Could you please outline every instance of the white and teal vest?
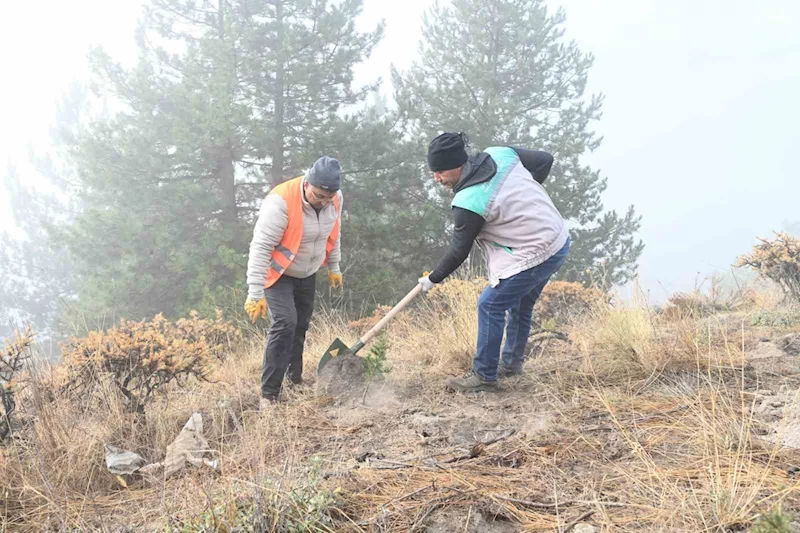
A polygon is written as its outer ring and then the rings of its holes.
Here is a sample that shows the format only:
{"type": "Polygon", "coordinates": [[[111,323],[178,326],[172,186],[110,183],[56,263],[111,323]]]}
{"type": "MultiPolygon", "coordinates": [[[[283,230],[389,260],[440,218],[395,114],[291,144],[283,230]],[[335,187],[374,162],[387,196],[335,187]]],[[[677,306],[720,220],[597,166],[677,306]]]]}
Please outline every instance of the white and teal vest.
{"type": "Polygon", "coordinates": [[[497,165],[497,172],[491,180],[463,189],[456,194],[451,206],[469,210],[483,217],[486,222],[476,240],[476,245],[483,250],[486,259],[490,285],[495,286],[502,280],[538,265],[550,258],[564,246],[568,237],[567,225],[544,189],[523,166],[514,150],[506,147],[491,147],[483,150],[490,155],[497,165]]]}

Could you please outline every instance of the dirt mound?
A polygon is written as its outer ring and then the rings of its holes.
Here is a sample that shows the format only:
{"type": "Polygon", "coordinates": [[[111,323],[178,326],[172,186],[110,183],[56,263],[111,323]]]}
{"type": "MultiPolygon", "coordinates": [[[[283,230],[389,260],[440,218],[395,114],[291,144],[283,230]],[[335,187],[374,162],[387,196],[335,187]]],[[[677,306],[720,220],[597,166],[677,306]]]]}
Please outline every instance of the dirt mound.
{"type": "Polygon", "coordinates": [[[382,411],[393,411],[400,405],[401,401],[394,387],[382,376],[375,377],[370,380],[365,376],[363,368],[363,358],[349,354],[345,354],[330,361],[323,369],[317,379],[315,393],[319,397],[331,399],[335,405],[351,407],[365,407],[382,411]]]}
{"type": "Polygon", "coordinates": [[[758,359],[765,359],[785,357],[786,354],[780,345],[768,340],[764,339],[749,352],[748,356],[751,360],[758,359]]]}
{"type": "Polygon", "coordinates": [[[337,401],[345,401],[355,396],[362,396],[367,385],[364,371],[362,358],[351,354],[344,354],[330,360],[321,371],[316,382],[316,396],[321,397],[330,397],[337,401]]]}

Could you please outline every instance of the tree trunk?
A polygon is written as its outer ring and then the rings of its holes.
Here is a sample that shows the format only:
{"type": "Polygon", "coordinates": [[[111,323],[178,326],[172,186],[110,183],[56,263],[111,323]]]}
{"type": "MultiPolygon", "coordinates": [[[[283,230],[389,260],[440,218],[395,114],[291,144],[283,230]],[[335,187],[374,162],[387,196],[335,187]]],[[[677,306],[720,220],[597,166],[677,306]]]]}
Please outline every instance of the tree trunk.
{"type": "MultiPolygon", "coordinates": [[[[234,160],[234,152],[233,148],[232,137],[229,135],[224,144],[220,146],[217,152],[216,176],[219,184],[222,198],[223,220],[224,224],[233,231],[238,222],[238,209],[236,199],[236,190],[234,160]]],[[[219,0],[218,7],[218,36],[220,41],[224,44],[225,38],[225,25],[224,14],[225,0],[219,0]]]]}
{"type": "Polygon", "coordinates": [[[278,57],[276,66],[275,83],[274,137],[273,141],[271,177],[272,186],[275,187],[284,181],[283,173],[285,164],[284,149],[284,71],[285,67],[283,54],[284,52],[283,0],[275,0],[275,11],[277,34],[277,47],[278,57]]]}
{"type": "Polygon", "coordinates": [[[224,6],[225,0],[219,0],[218,5],[218,33],[220,40],[224,40],[224,6]]]}
{"type": "Polygon", "coordinates": [[[223,219],[226,225],[235,226],[238,220],[238,209],[236,199],[235,173],[232,146],[229,138],[227,144],[219,149],[216,169],[216,175],[220,188],[222,196],[223,219]]]}

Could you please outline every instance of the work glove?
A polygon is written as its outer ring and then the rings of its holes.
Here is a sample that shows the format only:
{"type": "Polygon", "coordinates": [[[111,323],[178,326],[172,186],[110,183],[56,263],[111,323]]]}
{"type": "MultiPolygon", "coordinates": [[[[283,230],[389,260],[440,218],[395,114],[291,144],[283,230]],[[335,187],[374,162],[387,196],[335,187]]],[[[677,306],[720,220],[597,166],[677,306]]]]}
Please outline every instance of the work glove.
{"type": "Polygon", "coordinates": [[[267,307],[265,298],[262,298],[259,300],[248,298],[245,304],[245,309],[251,319],[252,323],[255,323],[259,316],[264,317],[266,316],[266,311],[267,307]]]}
{"type": "Polygon", "coordinates": [[[428,272],[424,272],[422,277],[418,279],[418,283],[422,285],[423,293],[426,293],[436,285],[430,280],[428,272]]]}
{"type": "Polygon", "coordinates": [[[341,273],[335,273],[329,270],[328,275],[330,287],[335,289],[343,286],[343,277],[341,273]]]}

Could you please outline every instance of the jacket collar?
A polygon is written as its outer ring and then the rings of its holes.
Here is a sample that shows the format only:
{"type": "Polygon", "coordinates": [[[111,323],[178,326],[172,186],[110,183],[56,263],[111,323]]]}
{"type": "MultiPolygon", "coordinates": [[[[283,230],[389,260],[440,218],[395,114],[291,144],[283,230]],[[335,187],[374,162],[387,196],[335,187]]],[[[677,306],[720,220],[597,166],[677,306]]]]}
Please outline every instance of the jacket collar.
{"type": "Polygon", "coordinates": [[[468,187],[488,181],[494,177],[497,171],[497,166],[495,162],[487,152],[481,152],[479,154],[469,157],[462,170],[461,176],[453,189],[455,194],[468,187]]]}
{"type": "Polygon", "coordinates": [[[309,202],[307,201],[305,193],[305,187],[307,175],[305,174],[304,174],[301,181],[300,185],[301,199],[304,207],[313,208],[309,202]]]}

